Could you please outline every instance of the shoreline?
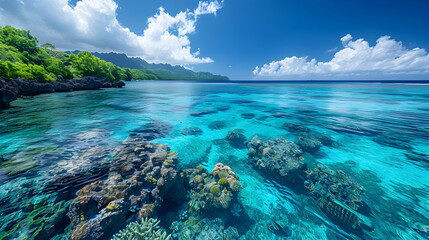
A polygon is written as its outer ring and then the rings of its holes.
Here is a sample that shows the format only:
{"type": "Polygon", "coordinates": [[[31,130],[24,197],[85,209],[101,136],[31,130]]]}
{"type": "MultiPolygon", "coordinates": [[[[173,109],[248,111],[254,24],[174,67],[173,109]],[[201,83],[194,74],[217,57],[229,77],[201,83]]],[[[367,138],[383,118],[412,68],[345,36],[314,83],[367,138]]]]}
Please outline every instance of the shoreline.
{"type": "Polygon", "coordinates": [[[60,81],[50,82],[38,82],[34,80],[28,80],[20,78],[14,79],[8,82],[0,78],[0,110],[3,109],[9,108],[11,102],[16,100],[21,97],[30,97],[42,94],[49,93],[68,92],[84,90],[98,90],[102,88],[122,88],[126,84],[122,81],[112,82],[107,78],[90,76],[68,80],[63,79],[60,75],[56,78],[60,81]]]}

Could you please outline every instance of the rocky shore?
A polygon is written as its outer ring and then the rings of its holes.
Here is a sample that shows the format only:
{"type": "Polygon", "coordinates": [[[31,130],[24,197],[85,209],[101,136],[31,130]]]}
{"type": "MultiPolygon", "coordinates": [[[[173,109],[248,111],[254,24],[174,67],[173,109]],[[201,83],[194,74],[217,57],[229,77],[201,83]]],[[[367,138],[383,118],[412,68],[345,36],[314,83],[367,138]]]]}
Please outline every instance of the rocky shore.
{"type": "Polygon", "coordinates": [[[56,82],[46,82],[44,83],[33,80],[28,80],[20,78],[14,79],[8,82],[0,78],[0,109],[9,107],[11,102],[21,97],[27,97],[45,93],[78,91],[81,90],[97,90],[103,88],[120,88],[126,85],[123,81],[111,82],[108,78],[90,77],[85,77],[76,79],[66,80],[59,75],[56,82]]]}

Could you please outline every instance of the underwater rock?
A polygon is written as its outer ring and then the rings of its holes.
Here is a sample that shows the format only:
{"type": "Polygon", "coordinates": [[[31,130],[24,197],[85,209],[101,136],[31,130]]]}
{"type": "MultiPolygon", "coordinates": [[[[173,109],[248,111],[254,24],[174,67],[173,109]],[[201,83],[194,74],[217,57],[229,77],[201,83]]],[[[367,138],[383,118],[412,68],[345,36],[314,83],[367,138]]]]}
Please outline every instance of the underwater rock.
{"type": "Polygon", "coordinates": [[[111,237],[121,229],[125,228],[127,222],[139,220],[144,217],[154,216],[164,200],[175,201],[183,201],[185,190],[175,169],[178,160],[176,152],[170,153],[170,148],[165,145],[157,145],[140,138],[133,138],[129,137],[123,143],[121,150],[112,161],[109,176],[105,181],[97,181],[84,187],[77,192],[78,197],[71,203],[69,212],[72,224],[72,231],[69,237],[73,239],[106,239],[111,237]]]}
{"type": "Polygon", "coordinates": [[[242,118],[247,119],[251,119],[255,117],[255,114],[251,113],[244,113],[240,115],[242,118]]]}
{"type": "Polygon", "coordinates": [[[310,129],[300,124],[296,123],[285,123],[284,125],[283,123],[283,128],[290,132],[309,132],[310,130],[310,129]]]}
{"type": "Polygon", "coordinates": [[[218,130],[226,128],[227,124],[223,121],[215,121],[211,123],[207,126],[212,130],[218,130]]]}
{"type": "Polygon", "coordinates": [[[373,141],[379,144],[390,147],[395,148],[407,150],[411,150],[414,148],[409,144],[399,139],[383,135],[373,138],[373,141]]]}
{"type": "Polygon", "coordinates": [[[87,76],[82,78],[77,79],[65,80],[60,76],[53,82],[40,82],[33,80],[28,80],[20,78],[13,79],[8,82],[1,80],[0,89],[0,108],[9,107],[10,102],[15,100],[19,97],[30,96],[34,96],[39,94],[57,92],[66,92],[74,90],[97,90],[103,87],[111,87],[120,88],[126,84],[122,81],[114,82],[110,82],[109,78],[87,76]],[[111,83],[105,85],[104,83],[111,83]]]}
{"type": "Polygon", "coordinates": [[[304,151],[312,154],[316,153],[321,147],[322,145],[320,141],[315,137],[311,134],[306,132],[301,132],[296,138],[294,142],[304,151]]]}
{"type": "Polygon", "coordinates": [[[200,128],[196,127],[186,127],[188,128],[184,128],[181,130],[181,134],[186,136],[190,135],[199,136],[197,135],[202,135],[203,131],[200,128]]]}
{"type": "Polygon", "coordinates": [[[143,138],[149,141],[156,139],[165,137],[169,135],[173,128],[171,124],[160,120],[152,120],[151,122],[147,124],[141,129],[133,131],[130,133],[130,137],[141,138],[143,138]]]}
{"type": "Polygon", "coordinates": [[[237,130],[232,130],[234,131],[229,131],[227,136],[226,138],[229,142],[229,143],[233,148],[242,149],[246,147],[245,143],[246,143],[247,140],[245,136],[241,132],[237,130]]]}
{"type": "Polygon", "coordinates": [[[0,109],[9,107],[10,103],[11,102],[17,99],[17,94],[16,94],[12,91],[6,88],[0,88],[0,109]]]}
{"type": "Polygon", "coordinates": [[[251,139],[251,141],[247,143],[248,153],[248,159],[257,170],[259,170],[273,178],[281,183],[288,184],[298,182],[303,177],[306,166],[303,162],[301,156],[303,153],[299,146],[280,137],[275,140],[271,140],[263,142],[256,136],[251,139]]]}

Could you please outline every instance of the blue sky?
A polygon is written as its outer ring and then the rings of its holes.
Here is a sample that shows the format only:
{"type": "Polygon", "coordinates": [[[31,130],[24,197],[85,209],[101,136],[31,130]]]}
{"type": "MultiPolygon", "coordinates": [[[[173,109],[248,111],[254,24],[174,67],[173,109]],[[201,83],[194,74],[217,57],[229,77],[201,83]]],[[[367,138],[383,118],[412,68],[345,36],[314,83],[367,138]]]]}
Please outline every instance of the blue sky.
{"type": "MultiPolygon", "coordinates": [[[[74,47],[89,50],[125,52],[129,55],[135,54],[153,62],[168,62],[174,64],[186,63],[186,66],[198,71],[207,71],[228,76],[233,79],[395,79],[429,79],[429,55],[422,49],[429,49],[429,1],[423,0],[380,1],[308,0],[299,1],[285,0],[242,0],[208,1],[218,3],[196,17],[192,13],[199,5],[200,1],[154,0],[83,0],[87,5],[81,9],[92,15],[95,20],[100,12],[90,10],[88,6],[105,5],[116,3],[116,7],[107,8],[106,12],[113,11],[120,26],[139,36],[145,35],[144,30],[148,28],[148,18],[156,16],[162,6],[166,15],[178,19],[177,15],[189,9],[191,13],[183,24],[187,26],[191,25],[195,28],[180,36],[177,29],[170,27],[169,34],[178,36],[180,44],[184,35],[189,43],[176,46],[183,51],[181,56],[168,55],[178,49],[172,47],[166,50],[164,44],[152,52],[144,48],[141,52],[133,51],[132,46],[125,48],[121,47],[121,40],[108,37],[91,42],[90,37],[78,40],[75,36],[67,45],[65,37],[67,29],[60,24],[57,28],[46,23],[55,20],[55,14],[35,25],[35,18],[28,22],[23,19],[11,19],[11,15],[27,14],[38,7],[29,0],[0,0],[0,21],[20,27],[25,27],[42,40],[49,40],[67,50],[74,47]],[[20,7],[19,3],[14,4],[9,1],[25,3],[20,7]],[[372,49],[377,43],[378,38],[381,44],[372,49]],[[192,55],[199,50],[199,55],[192,55]],[[353,37],[342,38],[349,35],[353,37]],[[391,38],[380,38],[384,36],[391,38]]],[[[89,30],[106,27],[90,23],[89,30]]],[[[158,42],[142,40],[143,45],[151,44],[155,46],[158,42]]],[[[103,15],[99,22],[106,22],[110,20],[103,15]]],[[[74,0],[69,3],[72,9],[78,1],[74,0]]],[[[70,21],[76,21],[82,18],[70,17],[70,21]]],[[[50,0],[61,2],[65,0],[50,0]]]]}

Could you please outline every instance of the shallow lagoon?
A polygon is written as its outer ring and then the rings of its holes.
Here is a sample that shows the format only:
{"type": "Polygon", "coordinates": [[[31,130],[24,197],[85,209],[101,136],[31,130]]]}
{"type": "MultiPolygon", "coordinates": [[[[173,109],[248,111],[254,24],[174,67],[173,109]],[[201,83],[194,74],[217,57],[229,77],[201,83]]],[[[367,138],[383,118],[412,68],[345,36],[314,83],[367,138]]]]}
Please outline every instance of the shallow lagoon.
{"type": "MultiPolygon", "coordinates": [[[[0,112],[0,153],[4,158],[0,172],[0,218],[0,237],[22,239],[27,236],[34,236],[41,225],[18,224],[30,214],[25,209],[31,201],[35,206],[41,202],[52,204],[53,212],[66,209],[67,202],[75,198],[75,190],[68,190],[71,186],[62,186],[46,191],[45,184],[57,174],[75,169],[91,169],[79,156],[89,149],[100,148],[107,152],[101,160],[105,167],[92,172],[88,177],[75,183],[81,187],[105,177],[104,172],[117,149],[128,136],[139,135],[149,126],[157,128],[157,134],[153,135],[152,143],[169,145],[171,150],[179,153],[179,167],[183,169],[201,165],[211,172],[218,161],[230,166],[238,176],[244,188],[239,194],[239,201],[249,220],[239,222],[246,231],[240,231],[241,239],[280,239],[285,238],[268,230],[273,221],[290,229],[290,239],[423,239],[425,227],[429,225],[429,143],[429,85],[390,84],[328,83],[321,84],[205,83],[148,81],[144,82],[131,82],[123,89],[112,89],[41,95],[31,99],[24,99],[13,102],[11,108],[0,112]],[[321,163],[335,170],[342,170],[362,186],[365,192],[364,200],[372,210],[369,216],[374,229],[365,231],[363,235],[345,229],[332,222],[311,197],[280,184],[261,174],[250,164],[247,156],[248,150],[233,148],[225,139],[229,131],[237,129],[249,140],[256,135],[264,141],[280,137],[293,142],[297,135],[282,127],[284,123],[296,123],[332,137],[337,144],[331,147],[323,146],[315,154],[304,154],[305,161],[321,163]]],[[[56,239],[67,236],[70,230],[69,222],[65,219],[62,229],[55,229],[56,239]]],[[[166,216],[158,216],[168,230],[166,216]]],[[[165,215],[180,214],[173,212],[165,215]]]]}

